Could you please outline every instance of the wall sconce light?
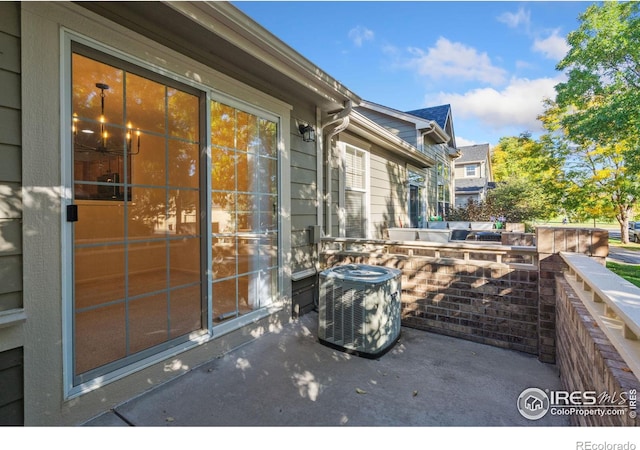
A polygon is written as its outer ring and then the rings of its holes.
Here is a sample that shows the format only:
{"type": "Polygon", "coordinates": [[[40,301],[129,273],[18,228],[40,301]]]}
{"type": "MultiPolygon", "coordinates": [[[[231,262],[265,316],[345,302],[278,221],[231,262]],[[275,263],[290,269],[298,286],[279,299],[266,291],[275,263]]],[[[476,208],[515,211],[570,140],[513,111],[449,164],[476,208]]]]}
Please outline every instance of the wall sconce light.
{"type": "Polygon", "coordinates": [[[301,125],[303,124],[299,125],[299,130],[302,135],[304,143],[305,142],[315,142],[316,139],[315,132],[314,128],[310,125],[301,125]]]}

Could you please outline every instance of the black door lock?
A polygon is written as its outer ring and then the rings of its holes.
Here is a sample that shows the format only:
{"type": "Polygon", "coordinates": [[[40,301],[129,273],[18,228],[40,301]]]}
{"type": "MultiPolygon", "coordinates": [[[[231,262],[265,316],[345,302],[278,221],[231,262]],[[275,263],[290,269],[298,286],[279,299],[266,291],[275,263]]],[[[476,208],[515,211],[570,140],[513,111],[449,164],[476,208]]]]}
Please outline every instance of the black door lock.
{"type": "Polygon", "coordinates": [[[66,217],[68,222],[74,222],[78,221],[78,209],[77,205],[67,205],[66,210],[66,217]]]}

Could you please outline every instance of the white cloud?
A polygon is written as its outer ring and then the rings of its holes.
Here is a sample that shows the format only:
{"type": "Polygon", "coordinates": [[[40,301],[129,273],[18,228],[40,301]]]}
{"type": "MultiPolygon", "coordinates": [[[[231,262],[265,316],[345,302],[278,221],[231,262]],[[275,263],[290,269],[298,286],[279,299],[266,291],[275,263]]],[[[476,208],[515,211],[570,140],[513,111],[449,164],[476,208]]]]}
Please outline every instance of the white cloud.
{"type": "Polygon", "coordinates": [[[559,61],[565,57],[570,48],[564,37],[563,37],[558,34],[558,30],[554,30],[552,34],[545,39],[535,39],[532,48],[532,50],[543,54],[546,58],[559,61]]]}
{"type": "Polygon", "coordinates": [[[497,20],[502,23],[505,23],[508,27],[512,28],[516,28],[522,25],[528,29],[530,22],[530,11],[525,10],[523,7],[520,7],[516,13],[506,12],[497,17],[497,20]]]}
{"type": "Polygon", "coordinates": [[[361,47],[365,41],[372,41],[374,38],[374,32],[366,27],[360,26],[356,26],[358,27],[353,28],[348,32],[348,36],[351,40],[357,47],[361,47]]]}
{"type": "Polygon", "coordinates": [[[477,144],[477,142],[472,140],[465,139],[464,137],[456,136],[455,140],[456,142],[456,146],[459,147],[475,145],[477,144]]]}
{"type": "Polygon", "coordinates": [[[406,64],[409,67],[417,70],[419,74],[435,79],[450,79],[475,80],[495,85],[504,82],[506,71],[493,65],[487,53],[479,53],[475,48],[469,47],[461,43],[452,42],[441,36],[436,43],[435,47],[431,47],[427,51],[414,47],[408,49],[412,56],[406,64]]]}
{"type": "Polygon", "coordinates": [[[399,48],[394,45],[390,44],[386,44],[381,47],[381,50],[383,54],[392,58],[396,60],[401,57],[400,56],[402,52],[399,48]]]}
{"type": "Polygon", "coordinates": [[[537,118],[544,110],[543,103],[543,98],[555,98],[554,86],[562,81],[561,76],[555,79],[549,78],[543,78],[531,80],[514,78],[507,87],[499,91],[492,88],[480,88],[469,91],[463,94],[449,93],[442,92],[435,96],[429,96],[427,100],[430,104],[451,103],[452,111],[456,119],[476,119],[489,128],[496,130],[503,128],[519,128],[523,131],[541,131],[541,125],[537,118]]]}

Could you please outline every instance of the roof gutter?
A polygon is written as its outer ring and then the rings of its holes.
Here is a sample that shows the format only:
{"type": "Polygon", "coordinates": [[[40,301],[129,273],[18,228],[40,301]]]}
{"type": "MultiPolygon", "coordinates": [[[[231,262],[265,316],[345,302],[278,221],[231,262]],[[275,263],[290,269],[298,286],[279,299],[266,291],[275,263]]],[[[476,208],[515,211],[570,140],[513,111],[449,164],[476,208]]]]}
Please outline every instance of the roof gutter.
{"type": "Polygon", "coordinates": [[[437,140],[441,141],[436,143],[447,143],[451,139],[449,135],[434,121],[429,121],[430,129],[429,129],[422,133],[424,135],[435,134],[437,140]]]}

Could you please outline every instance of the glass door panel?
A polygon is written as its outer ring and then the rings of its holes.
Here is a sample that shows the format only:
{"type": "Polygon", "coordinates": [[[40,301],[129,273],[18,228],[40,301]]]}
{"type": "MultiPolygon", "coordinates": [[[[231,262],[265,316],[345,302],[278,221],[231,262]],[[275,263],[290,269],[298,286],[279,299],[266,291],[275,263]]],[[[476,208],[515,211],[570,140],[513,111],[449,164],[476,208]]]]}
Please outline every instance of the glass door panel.
{"type": "Polygon", "coordinates": [[[278,220],[277,123],[248,112],[214,101],[211,105],[212,168],[211,176],[212,198],[212,296],[214,324],[243,315],[270,304],[276,298],[277,272],[278,260],[278,220]]]}
{"type": "Polygon", "coordinates": [[[190,332],[203,329],[203,308],[201,255],[202,243],[200,212],[201,206],[200,106],[200,93],[179,89],[157,76],[144,76],[143,70],[90,50],[81,50],[72,55],[72,75],[74,202],[78,209],[78,221],[74,223],[74,374],[76,382],[108,372],[147,356],[150,348],[168,348],[170,340],[177,338],[187,339],[190,332]]]}

